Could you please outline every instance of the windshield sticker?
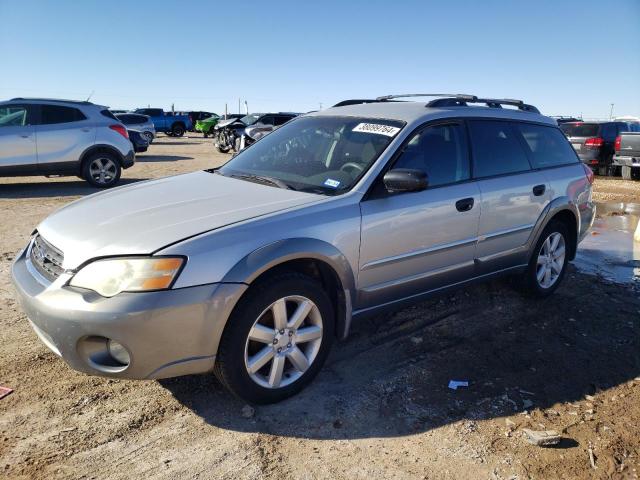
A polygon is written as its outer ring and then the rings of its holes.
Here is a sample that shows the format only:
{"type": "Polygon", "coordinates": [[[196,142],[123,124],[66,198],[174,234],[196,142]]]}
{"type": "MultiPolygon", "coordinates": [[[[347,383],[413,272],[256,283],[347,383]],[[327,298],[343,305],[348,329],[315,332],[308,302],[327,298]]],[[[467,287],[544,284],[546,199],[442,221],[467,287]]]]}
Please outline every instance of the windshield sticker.
{"type": "Polygon", "coordinates": [[[330,179],[325,180],[324,185],[333,188],[338,188],[341,182],[333,179],[328,178],[330,179]]]}
{"type": "Polygon", "coordinates": [[[391,137],[395,136],[400,130],[400,128],[381,124],[363,123],[359,123],[353,130],[353,132],[357,132],[372,133],[379,134],[391,137]]]}

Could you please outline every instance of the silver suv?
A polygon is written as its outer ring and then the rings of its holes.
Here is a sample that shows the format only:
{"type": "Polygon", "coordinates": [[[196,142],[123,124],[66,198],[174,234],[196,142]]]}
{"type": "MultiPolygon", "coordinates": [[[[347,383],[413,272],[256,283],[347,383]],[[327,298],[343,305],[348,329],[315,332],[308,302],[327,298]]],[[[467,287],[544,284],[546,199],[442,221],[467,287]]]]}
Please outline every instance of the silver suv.
{"type": "Polygon", "coordinates": [[[9,101],[0,102],[0,176],[48,175],[77,175],[97,187],[111,187],[118,182],[122,170],[134,165],[134,152],[126,128],[107,108],[87,102],[45,99],[32,99],[16,98],[9,101]]]}
{"type": "Polygon", "coordinates": [[[12,276],[21,303],[40,339],[75,369],[92,374],[124,378],[151,379],[213,371],[232,392],[252,403],[276,402],[297,392],[318,373],[334,340],[347,337],[352,320],[503,274],[518,274],[529,293],[544,298],[559,286],[578,245],[592,224],[595,209],[591,196],[593,172],[582,164],[554,120],[540,115],[535,108],[518,101],[455,96],[424,103],[397,101],[392,96],[299,116],[246,149],[222,167],[137,184],[78,200],[44,220],[13,264],[12,276]]]}

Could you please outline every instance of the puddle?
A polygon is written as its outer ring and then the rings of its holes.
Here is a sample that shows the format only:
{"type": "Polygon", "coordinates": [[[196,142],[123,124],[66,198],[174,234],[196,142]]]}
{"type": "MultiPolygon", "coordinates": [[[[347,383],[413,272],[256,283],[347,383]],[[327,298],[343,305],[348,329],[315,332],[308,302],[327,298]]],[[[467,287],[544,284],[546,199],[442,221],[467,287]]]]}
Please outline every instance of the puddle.
{"type": "Polygon", "coordinates": [[[624,203],[608,202],[606,203],[597,203],[596,218],[592,229],[584,240],[580,243],[575,262],[576,268],[585,273],[598,275],[607,280],[617,283],[630,283],[640,286],[640,203],[624,203]],[[635,242],[633,236],[638,228],[635,242]]]}

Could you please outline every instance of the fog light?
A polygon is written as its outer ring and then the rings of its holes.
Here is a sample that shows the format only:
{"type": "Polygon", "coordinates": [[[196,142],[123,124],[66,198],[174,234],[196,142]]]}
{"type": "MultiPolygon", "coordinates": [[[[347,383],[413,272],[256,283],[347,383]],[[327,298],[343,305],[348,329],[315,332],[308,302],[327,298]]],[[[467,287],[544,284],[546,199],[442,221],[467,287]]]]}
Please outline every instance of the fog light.
{"type": "Polygon", "coordinates": [[[121,344],[113,340],[108,340],[107,345],[107,349],[111,357],[123,365],[129,365],[130,361],[130,356],[128,352],[125,347],[121,344]]]}

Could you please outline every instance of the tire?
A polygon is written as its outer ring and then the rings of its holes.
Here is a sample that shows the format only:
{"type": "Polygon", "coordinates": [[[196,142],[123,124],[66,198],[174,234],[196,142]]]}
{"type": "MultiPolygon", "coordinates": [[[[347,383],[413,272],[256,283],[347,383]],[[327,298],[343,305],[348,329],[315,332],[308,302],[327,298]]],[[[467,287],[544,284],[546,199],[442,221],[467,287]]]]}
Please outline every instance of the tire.
{"type": "Polygon", "coordinates": [[[208,138],[208,132],[203,132],[203,134],[204,138],[208,138]]]}
{"type": "Polygon", "coordinates": [[[609,168],[606,166],[598,166],[598,175],[601,176],[608,176],[609,172],[609,168]]]}
{"type": "Polygon", "coordinates": [[[185,133],[185,129],[183,125],[181,124],[174,124],[172,127],[172,132],[173,136],[180,137],[182,137],[185,133]]]}
{"type": "Polygon", "coordinates": [[[335,320],[332,304],[322,286],[310,277],[293,272],[278,274],[250,287],[238,304],[228,320],[218,349],[214,371],[219,380],[235,395],[247,402],[255,404],[265,404],[278,402],[299,392],[317,375],[326,359],[334,337],[335,320]],[[303,323],[291,328],[294,315],[301,307],[306,314],[300,319],[303,323]],[[276,331],[274,309],[285,314],[279,317],[281,324],[287,326],[276,331]],[[260,336],[259,340],[249,339],[250,331],[260,336]],[[255,359],[264,359],[255,366],[255,359]],[[305,338],[299,335],[305,329],[305,338]],[[255,370],[250,371],[252,360],[255,370]]]}
{"type": "Polygon", "coordinates": [[[151,132],[147,131],[143,132],[143,135],[150,145],[153,142],[154,138],[153,134],[151,132]]]}
{"type": "Polygon", "coordinates": [[[632,168],[629,166],[622,166],[622,178],[626,180],[631,180],[632,178],[632,168]]]}
{"type": "Polygon", "coordinates": [[[566,273],[569,256],[569,239],[570,239],[566,225],[560,221],[552,220],[545,228],[539,238],[533,251],[534,252],[531,258],[524,276],[524,286],[527,293],[535,297],[544,298],[552,294],[558,287],[561,283],[566,273]],[[548,259],[560,253],[559,247],[563,247],[563,254],[561,259],[557,255],[555,260],[548,259]],[[542,275],[542,281],[540,278],[541,271],[545,271],[549,270],[551,276],[542,275]],[[559,239],[554,253],[553,246],[556,238],[559,239]],[[545,251],[549,251],[551,246],[551,256],[545,255],[545,251]],[[550,262],[539,265],[539,259],[543,262],[550,262]],[[557,272],[557,268],[561,268],[560,273],[557,272]],[[543,254],[546,258],[540,258],[543,254]],[[548,239],[550,243],[547,244],[548,239]]]}
{"type": "Polygon", "coordinates": [[[230,149],[229,147],[223,147],[219,145],[216,146],[216,147],[219,152],[222,153],[228,153],[230,149]]]}
{"type": "Polygon", "coordinates": [[[82,177],[90,184],[95,187],[102,188],[108,188],[117,184],[121,176],[122,168],[119,160],[113,154],[106,152],[98,152],[91,155],[83,161],[82,168],[82,177]]]}

